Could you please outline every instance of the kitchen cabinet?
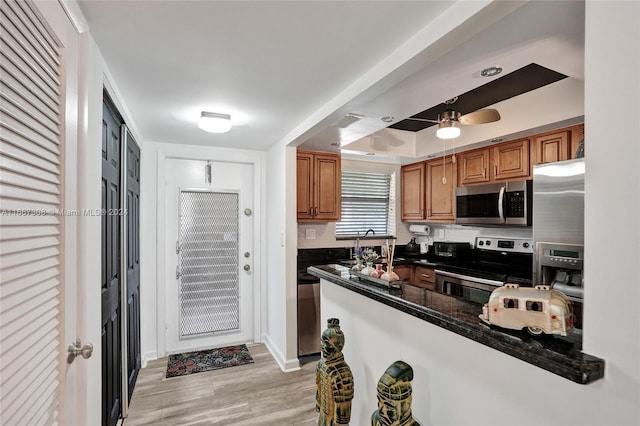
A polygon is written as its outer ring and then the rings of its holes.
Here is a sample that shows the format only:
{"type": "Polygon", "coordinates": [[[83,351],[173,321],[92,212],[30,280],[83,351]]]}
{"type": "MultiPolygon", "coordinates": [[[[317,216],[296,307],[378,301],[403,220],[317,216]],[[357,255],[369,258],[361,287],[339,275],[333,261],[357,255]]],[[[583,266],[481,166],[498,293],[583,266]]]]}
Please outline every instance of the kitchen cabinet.
{"type": "Polygon", "coordinates": [[[479,183],[486,183],[490,181],[490,175],[489,171],[490,163],[490,152],[488,148],[482,148],[457,154],[458,170],[458,181],[460,186],[479,183]]]}
{"type": "Polygon", "coordinates": [[[462,186],[472,184],[507,181],[507,180],[524,179],[530,177],[530,156],[529,139],[523,139],[504,143],[490,147],[463,152],[457,155],[458,159],[458,185],[462,186]]]}
{"type": "Polygon", "coordinates": [[[426,164],[426,217],[427,221],[440,222],[453,222],[455,219],[455,189],[457,181],[457,173],[456,164],[452,160],[452,156],[429,161],[426,164]]]}
{"type": "Polygon", "coordinates": [[[431,290],[435,290],[435,272],[433,268],[424,266],[415,266],[413,277],[411,284],[418,287],[425,288],[431,290]]]}
{"type": "Polygon", "coordinates": [[[401,221],[416,221],[425,219],[425,162],[420,162],[401,167],[401,221]]]}
{"type": "Polygon", "coordinates": [[[531,153],[532,164],[538,164],[554,162],[566,160],[570,158],[570,149],[571,131],[569,130],[560,131],[551,133],[547,133],[533,138],[531,153]]]}
{"type": "Polygon", "coordinates": [[[341,216],[341,160],[339,155],[325,152],[303,151],[298,150],[297,155],[296,169],[297,181],[297,217],[299,222],[326,222],[339,221],[341,216]]]}
{"type": "Polygon", "coordinates": [[[400,265],[396,266],[393,266],[393,272],[395,272],[398,276],[400,280],[409,281],[411,280],[411,267],[408,265],[400,265]]]}
{"type": "Polygon", "coordinates": [[[577,157],[575,155],[578,149],[580,142],[585,138],[584,131],[584,124],[580,124],[572,127],[571,130],[570,153],[569,159],[573,159],[577,157]]]}
{"type": "Polygon", "coordinates": [[[530,150],[529,139],[522,139],[510,142],[502,143],[491,148],[491,158],[493,166],[491,181],[500,181],[518,179],[524,179],[530,177],[530,150]]]}

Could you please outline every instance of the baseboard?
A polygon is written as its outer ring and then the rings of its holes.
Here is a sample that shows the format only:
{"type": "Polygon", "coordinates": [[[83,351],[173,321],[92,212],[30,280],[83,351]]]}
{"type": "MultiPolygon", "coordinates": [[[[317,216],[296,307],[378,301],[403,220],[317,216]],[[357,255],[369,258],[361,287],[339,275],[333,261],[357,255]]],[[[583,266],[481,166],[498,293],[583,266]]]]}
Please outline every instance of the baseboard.
{"type": "Polygon", "coordinates": [[[275,344],[273,342],[268,335],[263,335],[263,341],[271,354],[281,369],[284,373],[300,370],[300,364],[297,358],[286,360],[275,344]]]}
{"type": "Polygon", "coordinates": [[[142,368],[145,368],[147,366],[147,362],[149,361],[153,361],[158,359],[158,355],[157,352],[153,351],[154,352],[147,352],[142,355],[142,359],[141,364],[142,364],[142,368]]]}

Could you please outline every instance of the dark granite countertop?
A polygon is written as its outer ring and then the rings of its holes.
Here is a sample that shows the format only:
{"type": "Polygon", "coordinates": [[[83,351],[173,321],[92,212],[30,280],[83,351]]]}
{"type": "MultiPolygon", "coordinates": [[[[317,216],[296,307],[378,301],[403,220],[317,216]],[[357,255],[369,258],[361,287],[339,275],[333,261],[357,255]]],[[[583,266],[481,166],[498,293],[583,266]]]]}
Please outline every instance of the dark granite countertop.
{"type": "Polygon", "coordinates": [[[582,334],[573,333],[566,337],[552,336],[534,337],[523,331],[501,329],[484,324],[478,317],[482,310],[482,306],[453,297],[403,283],[399,288],[390,288],[374,285],[367,281],[360,281],[358,277],[351,278],[349,269],[340,265],[331,264],[308,267],[309,274],[333,283],[411,315],[490,347],[580,384],[587,384],[604,376],[604,360],[582,352],[582,334]]]}

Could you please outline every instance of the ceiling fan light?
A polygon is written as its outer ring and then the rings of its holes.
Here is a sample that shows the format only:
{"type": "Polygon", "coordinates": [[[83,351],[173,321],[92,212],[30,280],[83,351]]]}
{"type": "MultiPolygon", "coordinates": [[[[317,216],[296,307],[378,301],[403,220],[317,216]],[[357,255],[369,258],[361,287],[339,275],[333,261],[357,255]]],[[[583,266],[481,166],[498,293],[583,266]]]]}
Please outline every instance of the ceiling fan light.
{"type": "Polygon", "coordinates": [[[439,127],[436,133],[436,136],[441,139],[452,139],[457,137],[460,135],[461,131],[459,127],[459,123],[455,120],[444,120],[439,123],[439,127]]]}
{"type": "Polygon", "coordinates": [[[231,119],[230,115],[210,112],[202,111],[201,116],[198,122],[198,127],[203,130],[212,133],[224,133],[230,130],[232,126],[231,119]]]}

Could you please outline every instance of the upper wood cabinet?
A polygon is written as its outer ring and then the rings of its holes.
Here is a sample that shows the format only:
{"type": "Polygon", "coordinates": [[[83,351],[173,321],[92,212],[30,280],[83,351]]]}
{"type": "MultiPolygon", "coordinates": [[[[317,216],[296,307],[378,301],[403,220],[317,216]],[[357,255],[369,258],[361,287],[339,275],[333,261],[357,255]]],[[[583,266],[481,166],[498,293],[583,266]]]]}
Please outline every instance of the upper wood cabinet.
{"type": "Polygon", "coordinates": [[[534,137],[533,140],[531,150],[532,164],[538,164],[562,161],[566,160],[570,158],[569,152],[570,148],[571,133],[569,130],[559,131],[560,132],[549,133],[534,137]]]}
{"type": "Polygon", "coordinates": [[[491,181],[502,181],[507,180],[528,178],[530,175],[530,152],[529,139],[523,139],[496,145],[491,148],[491,159],[493,166],[491,181]]]}
{"type": "Polygon", "coordinates": [[[570,152],[569,159],[574,159],[580,143],[585,137],[584,130],[584,124],[580,124],[572,127],[571,131],[570,152]]]}
{"type": "Polygon", "coordinates": [[[421,162],[401,167],[401,217],[402,221],[416,221],[425,219],[425,162],[421,162]]]}
{"type": "Polygon", "coordinates": [[[297,215],[298,221],[313,222],[324,222],[339,221],[341,214],[341,160],[339,154],[298,150],[297,155],[296,169],[297,181],[297,215]]]}
{"type": "Polygon", "coordinates": [[[458,179],[459,185],[465,185],[479,183],[485,183],[490,181],[490,152],[488,148],[483,148],[481,149],[473,150],[457,154],[458,171],[458,179]]]}
{"type": "Polygon", "coordinates": [[[451,156],[426,162],[426,216],[427,221],[442,222],[453,222],[455,219],[455,188],[457,185],[457,172],[456,165],[451,156]]]}

